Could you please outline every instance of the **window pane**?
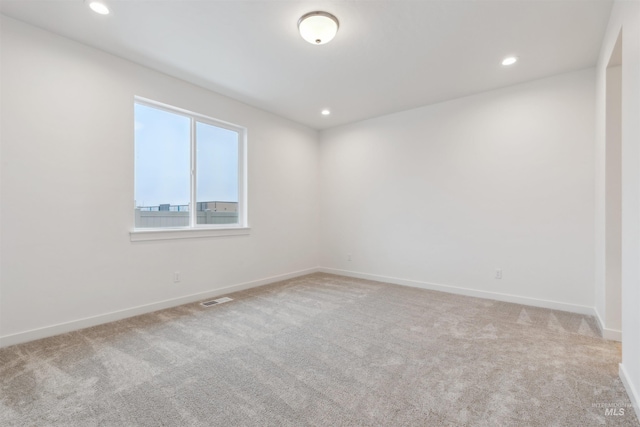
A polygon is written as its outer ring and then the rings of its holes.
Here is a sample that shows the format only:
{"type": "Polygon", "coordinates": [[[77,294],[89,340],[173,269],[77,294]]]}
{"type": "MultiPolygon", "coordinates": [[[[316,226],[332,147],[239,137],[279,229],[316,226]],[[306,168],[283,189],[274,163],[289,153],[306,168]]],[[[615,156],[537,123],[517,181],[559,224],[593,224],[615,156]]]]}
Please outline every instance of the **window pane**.
{"type": "Polygon", "coordinates": [[[135,227],[142,228],[184,227],[189,226],[189,216],[188,207],[190,199],[190,118],[140,104],[135,104],[135,204],[136,208],[135,227]]]}
{"type": "Polygon", "coordinates": [[[196,182],[197,224],[238,224],[238,132],[199,122],[196,125],[196,182]]]}

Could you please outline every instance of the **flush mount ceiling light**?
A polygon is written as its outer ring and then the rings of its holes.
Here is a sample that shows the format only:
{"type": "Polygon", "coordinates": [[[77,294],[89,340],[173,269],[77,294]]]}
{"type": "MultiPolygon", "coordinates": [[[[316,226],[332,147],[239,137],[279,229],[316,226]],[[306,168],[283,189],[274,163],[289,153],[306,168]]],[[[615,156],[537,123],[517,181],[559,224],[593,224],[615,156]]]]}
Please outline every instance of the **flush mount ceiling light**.
{"type": "Polygon", "coordinates": [[[339,25],[338,19],[330,13],[319,11],[315,11],[306,14],[301,17],[298,22],[298,29],[303,39],[312,44],[318,45],[325,44],[332,40],[338,31],[339,25]]]}
{"type": "Polygon", "coordinates": [[[322,115],[327,116],[331,114],[330,110],[328,109],[323,109],[321,112],[322,115]]]}
{"type": "Polygon", "coordinates": [[[512,65],[516,63],[518,59],[516,56],[510,56],[503,59],[502,64],[503,66],[507,66],[512,65]]]}
{"type": "Polygon", "coordinates": [[[104,2],[96,0],[88,0],[87,3],[90,8],[95,12],[101,15],[107,15],[111,12],[107,6],[104,2]]]}

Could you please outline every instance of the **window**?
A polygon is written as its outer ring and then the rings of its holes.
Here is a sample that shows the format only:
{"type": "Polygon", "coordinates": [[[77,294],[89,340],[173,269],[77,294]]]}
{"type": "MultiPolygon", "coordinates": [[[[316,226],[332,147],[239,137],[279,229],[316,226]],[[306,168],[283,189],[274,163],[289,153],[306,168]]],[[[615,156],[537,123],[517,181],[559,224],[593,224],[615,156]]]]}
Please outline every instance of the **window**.
{"type": "Polygon", "coordinates": [[[245,141],[246,129],[183,110],[145,100],[135,99],[135,210],[134,231],[165,229],[187,230],[192,229],[222,229],[246,227],[246,204],[244,198],[245,141]]]}

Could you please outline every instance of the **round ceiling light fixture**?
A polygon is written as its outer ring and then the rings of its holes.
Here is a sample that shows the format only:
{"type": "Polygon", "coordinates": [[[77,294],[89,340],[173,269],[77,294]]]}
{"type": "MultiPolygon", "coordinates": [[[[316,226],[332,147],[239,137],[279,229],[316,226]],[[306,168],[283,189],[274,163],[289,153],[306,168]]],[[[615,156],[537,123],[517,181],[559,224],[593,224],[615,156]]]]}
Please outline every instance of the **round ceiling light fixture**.
{"type": "Polygon", "coordinates": [[[321,112],[322,115],[327,116],[331,114],[330,110],[328,109],[323,109],[321,112]]]}
{"type": "Polygon", "coordinates": [[[298,22],[298,29],[303,39],[312,44],[317,45],[326,44],[334,38],[339,28],[339,23],[337,18],[333,15],[329,13],[321,11],[315,11],[306,14],[301,17],[298,22]]]}

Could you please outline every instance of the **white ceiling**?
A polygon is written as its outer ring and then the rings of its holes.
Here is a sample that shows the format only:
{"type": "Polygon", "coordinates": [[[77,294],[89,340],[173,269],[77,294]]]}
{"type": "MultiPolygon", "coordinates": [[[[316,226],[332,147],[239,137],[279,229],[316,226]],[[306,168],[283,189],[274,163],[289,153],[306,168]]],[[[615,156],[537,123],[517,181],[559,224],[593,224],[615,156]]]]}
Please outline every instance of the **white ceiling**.
{"type": "Polygon", "coordinates": [[[107,17],[92,12],[82,0],[2,0],[0,7],[2,13],[202,86],[317,129],[322,129],[595,65],[612,4],[611,0],[423,0],[350,1],[228,0],[106,0],[113,13],[107,17]],[[316,46],[306,43],[297,32],[297,21],[305,12],[324,9],[339,18],[340,28],[335,39],[326,45],[316,46]],[[520,62],[508,68],[501,66],[501,59],[510,54],[520,56],[520,62]],[[332,114],[326,117],[319,114],[322,108],[331,108],[332,114]]]}

